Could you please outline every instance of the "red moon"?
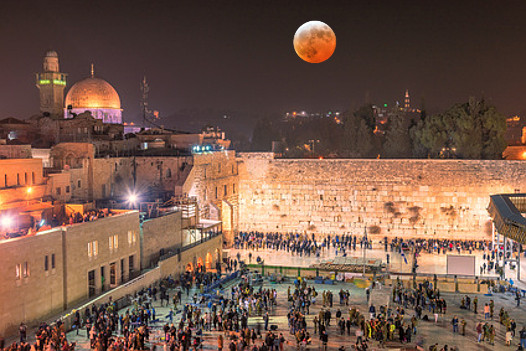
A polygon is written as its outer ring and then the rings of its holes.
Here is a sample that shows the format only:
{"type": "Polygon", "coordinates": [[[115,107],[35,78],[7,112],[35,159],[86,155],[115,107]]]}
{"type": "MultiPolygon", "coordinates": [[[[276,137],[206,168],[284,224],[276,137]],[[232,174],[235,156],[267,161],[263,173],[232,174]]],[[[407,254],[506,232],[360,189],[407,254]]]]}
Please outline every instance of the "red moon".
{"type": "Polygon", "coordinates": [[[336,44],[336,36],[332,29],[326,24],[320,21],[309,21],[298,28],[295,34],[293,42],[294,48],[298,56],[306,62],[315,63],[320,63],[325,61],[331,57],[335,50],[336,44]]]}

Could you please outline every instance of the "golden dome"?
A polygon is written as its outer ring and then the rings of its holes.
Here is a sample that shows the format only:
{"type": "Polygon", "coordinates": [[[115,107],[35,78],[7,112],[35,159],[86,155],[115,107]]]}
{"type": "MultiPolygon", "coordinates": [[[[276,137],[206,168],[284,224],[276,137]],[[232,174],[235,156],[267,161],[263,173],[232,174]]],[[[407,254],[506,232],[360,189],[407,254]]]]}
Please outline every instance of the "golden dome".
{"type": "Polygon", "coordinates": [[[104,109],[121,109],[120,99],[118,94],[114,88],[109,83],[102,79],[91,76],[74,84],[70,89],[67,94],[65,102],[65,107],[67,108],[71,105],[73,109],[83,108],[88,109],[92,108],[93,109],[97,108],[104,109]]]}

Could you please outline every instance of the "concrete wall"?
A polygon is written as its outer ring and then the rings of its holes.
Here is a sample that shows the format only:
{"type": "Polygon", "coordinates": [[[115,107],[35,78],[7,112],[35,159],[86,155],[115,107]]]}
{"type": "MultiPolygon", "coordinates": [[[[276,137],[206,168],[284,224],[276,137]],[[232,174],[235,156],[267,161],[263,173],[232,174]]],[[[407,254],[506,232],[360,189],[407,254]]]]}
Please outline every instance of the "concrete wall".
{"type": "Polygon", "coordinates": [[[0,335],[15,333],[21,321],[27,322],[44,318],[61,311],[64,303],[63,296],[63,265],[62,242],[62,231],[58,229],[39,236],[19,238],[3,241],[0,245],[0,256],[2,264],[0,264],[0,276],[2,280],[0,287],[0,335]],[[16,277],[17,265],[22,268],[27,261],[29,275],[25,277],[22,271],[20,277],[16,277]],[[52,268],[51,257],[54,253],[55,257],[55,268],[52,268]],[[45,270],[45,259],[48,255],[48,271],[45,270]]]}
{"type": "Polygon", "coordinates": [[[124,271],[124,282],[130,278],[129,256],[133,256],[134,272],[138,274],[140,267],[140,245],[138,229],[139,225],[139,214],[136,210],[129,212],[74,225],[63,227],[65,231],[65,241],[64,250],[66,258],[65,263],[65,278],[67,282],[67,305],[72,306],[88,299],[89,288],[88,283],[88,272],[94,270],[96,291],[98,295],[102,290],[101,267],[104,267],[104,290],[108,289],[110,285],[110,263],[116,263],[116,282],[115,286],[121,283],[121,271],[124,271]],[[88,242],[97,242],[98,254],[90,257],[88,253],[88,242]],[[117,235],[118,243],[118,248],[110,248],[109,237],[117,235]],[[135,243],[132,239],[135,234],[135,243]],[[123,260],[123,264],[121,268],[121,260],[123,260]]]}
{"type": "Polygon", "coordinates": [[[240,157],[239,178],[239,230],[257,230],[267,232],[311,232],[323,234],[349,233],[362,235],[366,226],[369,234],[376,237],[393,236],[413,237],[422,236],[441,238],[477,239],[488,238],[491,232],[489,217],[486,210],[490,194],[526,191],[526,164],[520,161],[432,160],[389,160],[333,159],[318,160],[306,159],[274,159],[270,153],[241,153],[240,157]]]}
{"type": "Polygon", "coordinates": [[[145,220],[142,224],[141,238],[142,244],[141,268],[150,267],[158,262],[161,249],[169,250],[180,246],[182,241],[182,223],[181,212],[175,212],[161,217],[145,220]]]}

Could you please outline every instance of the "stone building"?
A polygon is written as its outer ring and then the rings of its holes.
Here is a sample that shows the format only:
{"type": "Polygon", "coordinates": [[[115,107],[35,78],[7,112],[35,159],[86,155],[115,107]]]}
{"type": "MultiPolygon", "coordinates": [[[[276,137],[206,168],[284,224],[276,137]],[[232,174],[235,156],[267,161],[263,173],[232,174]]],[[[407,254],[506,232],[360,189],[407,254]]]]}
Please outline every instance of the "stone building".
{"type": "Polygon", "coordinates": [[[221,221],[226,240],[231,241],[233,231],[235,231],[238,220],[238,194],[239,190],[238,179],[238,162],[235,151],[229,150],[198,154],[194,154],[193,165],[183,186],[182,195],[196,199],[200,210],[200,217],[208,219],[221,221]]]}
{"type": "Polygon", "coordinates": [[[139,218],[138,211],[117,213],[111,217],[101,218],[94,221],[59,227],[42,232],[35,236],[29,236],[0,241],[0,256],[5,264],[0,265],[0,275],[2,279],[0,286],[0,333],[14,329],[20,321],[34,321],[69,308],[101,292],[128,280],[138,274],[140,269],[139,218]]]}
{"type": "Polygon", "coordinates": [[[38,131],[33,125],[25,121],[10,117],[0,120],[0,139],[4,139],[9,144],[15,143],[24,144],[31,144],[35,137],[38,131]]]}

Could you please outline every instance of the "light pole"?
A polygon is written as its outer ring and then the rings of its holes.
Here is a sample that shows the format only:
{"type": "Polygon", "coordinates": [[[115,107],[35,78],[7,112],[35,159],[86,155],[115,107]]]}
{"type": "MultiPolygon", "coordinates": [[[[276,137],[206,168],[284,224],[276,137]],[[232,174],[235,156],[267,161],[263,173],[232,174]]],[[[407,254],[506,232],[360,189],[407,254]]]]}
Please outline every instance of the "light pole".
{"type": "Polygon", "coordinates": [[[365,279],[365,272],[366,258],[367,240],[367,229],[365,223],[364,224],[364,237],[363,254],[363,276],[365,279]]]}

